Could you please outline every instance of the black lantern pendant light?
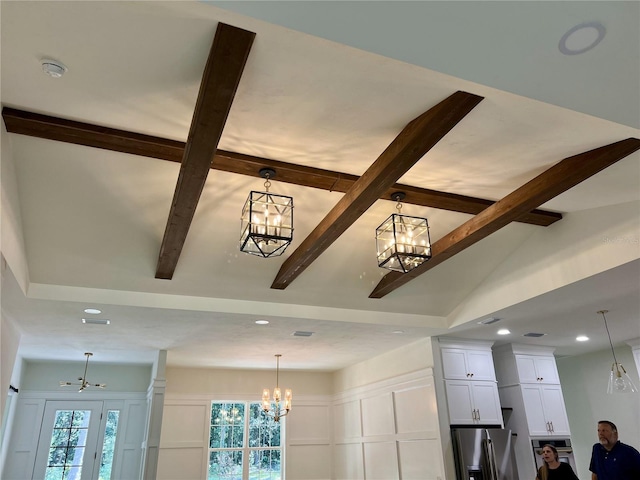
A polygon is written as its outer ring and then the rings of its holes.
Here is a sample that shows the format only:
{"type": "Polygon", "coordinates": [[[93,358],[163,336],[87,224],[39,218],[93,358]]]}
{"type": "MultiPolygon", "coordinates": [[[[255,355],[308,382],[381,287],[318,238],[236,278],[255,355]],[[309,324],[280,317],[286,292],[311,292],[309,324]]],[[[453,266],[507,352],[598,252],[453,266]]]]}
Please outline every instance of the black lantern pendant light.
{"type": "Polygon", "coordinates": [[[391,197],[397,202],[396,207],[399,213],[390,215],[376,230],[376,241],[378,265],[389,270],[405,273],[417,267],[431,258],[431,246],[428,222],[426,218],[401,215],[402,206],[401,202],[406,196],[404,192],[394,192],[391,197]]]}
{"type": "Polygon", "coordinates": [[[264,168],[259,171],[261,177],[265,179],[265,192],[251,191],[242,211],[241,226],[240,251],[263,257],[269,257],[282,255],[287,247],[291,243],[293,236],[293,201],[292,197],[274,194],[269,192],[271,184],[270,179],[275,177],[275,169],[264,168]]]}

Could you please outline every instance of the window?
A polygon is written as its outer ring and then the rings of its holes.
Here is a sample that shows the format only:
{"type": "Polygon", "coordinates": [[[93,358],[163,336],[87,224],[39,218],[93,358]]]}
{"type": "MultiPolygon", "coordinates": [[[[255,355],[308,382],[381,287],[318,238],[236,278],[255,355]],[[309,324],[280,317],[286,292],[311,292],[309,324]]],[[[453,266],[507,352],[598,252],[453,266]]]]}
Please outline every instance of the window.
{"type": "Polygon", "coordinates": [[[51,437],[45,476],[45,480],[63,480],[79,478],[82,468],[83,459],[86,448],[87,435],[91,414],[91,410],[57,410],[55,416],[55,421],[51,437]]]}
{"type": "Polygon", "coordinates": [[[209,453],[209,469],[208,480],[281,480],[283,452],[281,444],[281,424],[262,414],[260,402],[212,402],[209,453]]]}

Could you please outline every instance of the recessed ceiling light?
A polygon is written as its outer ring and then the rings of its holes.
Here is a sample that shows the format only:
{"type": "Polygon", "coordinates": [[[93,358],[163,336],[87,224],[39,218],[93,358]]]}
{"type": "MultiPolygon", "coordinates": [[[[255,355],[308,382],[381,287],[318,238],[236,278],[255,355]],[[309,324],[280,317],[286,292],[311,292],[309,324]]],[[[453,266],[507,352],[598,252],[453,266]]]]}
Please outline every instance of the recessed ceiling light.
{"type": "Polygon", "coordinates": [[[83,312],[90,314],[98,314],[102,313],[102,311],[98,309],[92,308],[87,308],[83,310],[85,311],[83,312]]]}
{"type": "Polygon", "coordinates": [[[507,335],[511,333],[508,329],[501,329],[496,332],[500,335],[507,335]]]}
{"type": "Polygon", "coordinates": [[[578,55],[592,49],[600,43],[604,37],[606,32],[605,27],[599,22],[588,22],[573,27],[562,36],[558,47],[561,52],[566,55],[578,55]]]}
{"type": "Polygon", "coordinates": [[[404,334],[404,331],[402,330],[396,330],[391,333],[398,334],[404,334]]]}
{"type": "Polygon", "coordinates": [[[259,325],[264,325],[269,324],[269,321],[265,320],[258,320],[254,322],[259,325]]]}
{"type": "Polygon", "coordinates": [[[89,324],[104,325],[108,325],[110,324],[110,320],[106,319],[96,319],[90,318],[92,319],[87,319],[83,318],[82,321],[83,324],[89,324]]]}
{"type": "Polygon", "coordinates": [[[590,338],[584,335],[581,335],[576,337],[576,341],[582,342],[590,340],[588,339],[590,338]]]}

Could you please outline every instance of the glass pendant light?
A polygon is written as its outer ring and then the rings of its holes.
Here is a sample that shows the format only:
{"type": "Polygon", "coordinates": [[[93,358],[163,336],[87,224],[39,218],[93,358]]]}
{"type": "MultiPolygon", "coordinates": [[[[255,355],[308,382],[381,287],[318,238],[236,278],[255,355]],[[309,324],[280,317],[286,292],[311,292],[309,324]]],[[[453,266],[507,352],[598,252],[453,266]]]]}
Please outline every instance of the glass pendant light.
{"type": "Polygon", "coordinates": [[[621,363],[617,362],[605,314],[609,310],[601,310],[596,312],[602,315],[613,355],[614,362],[612,365],[608,384],[607,393],[610,394],[633,393],[638,392],[638,390],[632,381],[621,363]]]}

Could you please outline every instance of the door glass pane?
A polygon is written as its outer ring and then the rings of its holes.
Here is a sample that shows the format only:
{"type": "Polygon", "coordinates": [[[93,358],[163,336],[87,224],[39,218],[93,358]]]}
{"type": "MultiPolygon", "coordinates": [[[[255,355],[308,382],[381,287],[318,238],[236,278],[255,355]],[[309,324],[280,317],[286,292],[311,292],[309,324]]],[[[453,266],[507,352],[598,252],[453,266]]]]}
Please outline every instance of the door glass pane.
{"type": "Polygon", "coordinates": [[[108,410],[107,415],[103,445],[100,470],[99,475],[99,480],[110,480],[113,461],[119,415],[119,410],[108,410]]]}
{"type": "Polygon", "coordinates": [[[45,473],[45,480],[80,480],[83,457],[85,452],[88,427],[91,414],[91,410],[56,410],[54,425],[50,443],[48,461],[45,473]]]}

